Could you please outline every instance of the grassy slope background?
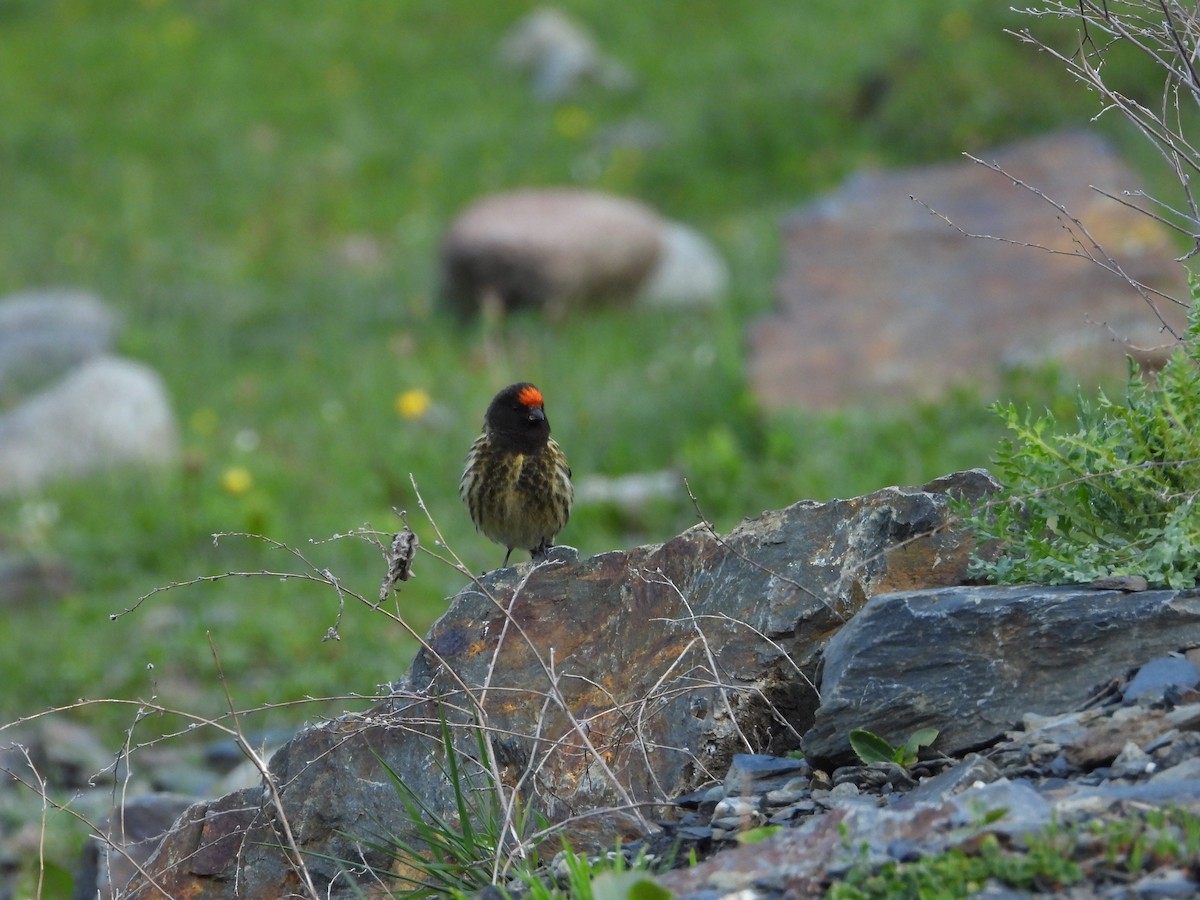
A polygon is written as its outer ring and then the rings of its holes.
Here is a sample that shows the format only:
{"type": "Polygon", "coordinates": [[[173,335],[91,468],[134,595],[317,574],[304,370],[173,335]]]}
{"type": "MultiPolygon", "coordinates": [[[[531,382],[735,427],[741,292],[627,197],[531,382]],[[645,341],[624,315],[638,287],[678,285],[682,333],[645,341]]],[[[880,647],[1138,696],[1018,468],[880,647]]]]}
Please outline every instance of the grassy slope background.
{"type": "MultiPolygon", "coordinates": [[[[66,284],[96,290],[126,319],[120,351],[154,366],[168,382],[185,432],[185,461],[177,471],[107,477],[0,502],[0,541],[6,550],[66,557],[79,587],[63,600],[31,600],[4,612],[0,722],[81,697],[145,698],[206,715],[224,708],[206,636],[210,632],[239,706],[372,690],[403,672],[414,648],[403,632],[363,606],[348,606],[337,641],[320,641],[338,613],[332,590],[271,578],[232,579],[162,592],[114,624],[109,617],[152,588],[215,572],[301,571],[298,560],[259,541],[210,535],[247,530],[293,546],[369,598],[383,573],[378,551],[359,539],[324,540],[363,525],[391,531],[404,508],[427,546],[434,544],[408,480],[411,472],[450,543],[477,570],[497,565],[502,554],[473,531],[455,493],[462,459],[494,389],[520,377],[538,382],[577,475],[680,468],[721,530],[762,509],[914,482],[986,461],[1001,426],[969,388],[939,405],[887,413],[767,416],[756,408],[743,380],[743,325],[770,307],[779,217],[859,167],[938,159],[1090,116],[1094,103],[1049,62],[1000,32],[1026,23],[985,0],[923,0],[883,6],[827,0],[796,4],[669,0],[636,6],[576,0],[561,5],[592,28],[603,48],[637,73],[639,89],[619,96],[589,90],[565,104],[543,105],[495,60],[499,38],[533,4],[356,0],[349,2],[6,0],[0,7],[0,292],[66,284]],[[490,333],[443,318],[435,298],[436,241],[454,212],[479,195],[520,185],[580,183],[637,197],[709,234],[731,261],[735,289],[727,305],[705,313],[601,311],[556,324],[519,316],[490,333]],[[664,140],[649,150],[605,150],[606,130],[630,121],[652,122],[664,140]],[[396,414],[396,397],[407,389],[427,392],[433,407],[417,421],[396,414]]],[[[587,554],[668,537],[696,521],[690,502],[656,504],[637,516],[581,507],[560,539],[587,554]]],[[[463,579],[425,557],[398,605],[418,632],[437,616],[463,579]]],[[[247,727],[284,727],[346,706],[340,703],[267,711],[247,727]]],[[[92,707],[78,714],[113,739],[133,720],[129,709],[92,707]]],[[[1051,404],[1059,385],[1044,377],[1013,385],[1016,395],[1051,404]]]]}

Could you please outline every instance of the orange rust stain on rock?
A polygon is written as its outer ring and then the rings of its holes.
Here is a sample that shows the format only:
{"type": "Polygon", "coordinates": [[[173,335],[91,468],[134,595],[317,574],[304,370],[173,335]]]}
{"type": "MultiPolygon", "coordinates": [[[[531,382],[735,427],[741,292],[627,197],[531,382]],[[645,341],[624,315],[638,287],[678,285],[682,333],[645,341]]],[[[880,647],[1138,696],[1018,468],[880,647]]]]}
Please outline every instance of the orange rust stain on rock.
{"type": "Polygon", "coordinates": [[[946,536],[942,538],[934,537],[917,539],[887,551],[887,573],[877,582],[871,585],[871,594],[961,585],[965,582],[972,544],[969,540],[946,536]]]}

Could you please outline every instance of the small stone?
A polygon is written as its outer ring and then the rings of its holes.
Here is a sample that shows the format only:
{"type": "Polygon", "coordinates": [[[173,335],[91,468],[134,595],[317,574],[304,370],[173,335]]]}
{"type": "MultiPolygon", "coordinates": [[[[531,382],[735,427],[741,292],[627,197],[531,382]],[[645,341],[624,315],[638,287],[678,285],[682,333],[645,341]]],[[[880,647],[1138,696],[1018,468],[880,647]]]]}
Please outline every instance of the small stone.
{"type": "Polygon", "coordinates": [[[676,797],[673,801],[675,805],[684,809],[703,810],[707,805],[709,816],[715,806],[724,796],[724,789],[721,785],[713,788],[705,788],[676,797]]]}
{"type": "Polygon", "coordinates": [[[1155,750],[1153,755],[1161,770],[1173,767],[1189,759],[1200,757],[1200,733],[1192,731],[1178,732],[1168,745],[1155,750]]]}
{"type": "Polygon", "coordinates": [[[733,758],[724,782],[727,794],[731,795],[755,793],[761,790],[762,783],[768,780],[789,779],[800,773],[807,773],[811,768],[804,759],[792,759],[760,754],[737,754],[733,758]]]}
{"type": "Polygon", "coordinates": [[[1065,756],[1060,752],[1050,763],[1047,768],[1048,773],[1053,776],[1062,778],[1066,778],[1073,772],[1077,771],[1077,768],[1070,763],[1065,756]]]}
{"type": "Polygon", "coordinates": [[[1181,729],[1194,730],[1200,729],[1200,703],[1193,703],[1187,705],[1179,706],[1167,712],[1167,720],[1181,729]]]}
{"type": "MultiPolygon", "coordinates": [[[[1200,756],[1183,760],[1174,766],[1153,773],[1150,781],[1155,783],[1174,781],[1195,780],[1200,779],[1200,756]]],[[[1153,761],[1149,765],[1154,766],[1153,761]]]]}
{"type": "Polygon", "coordinates": [[[906,863],[919,861],[923,855],[921,844],[917,841],[906,838],[902,838],[891,842],[887,847],[887,854],[898,862],[906,863]]]}
{"type": "Polygon", "coordinates": [[[1095,579],[1088,583],[1088,587],[1098,590],[1118,590],[1128,592],[1139,592],[1148,590],[1149,584],[1145,577],[1136,575],[1111,575],[1095,579]]]}
{"type": "Polygon", "coordinates": [[[1140,879],[1131,886],[1131,895],[1148,900],[1152,898],[1195,897],[1200,890],[1200,884],[1188,876],[1187,872],[1181,869],[1171,868],[1156,871],[1140,879]]]}
{"type": "Polygon", "coordinates": [[[763,795],[767,806],[773,808],[788,806],[809,796],[811,792],[806,781],[802,787],[777,789],[769,791],[763,795]]]}
{"type": "Polygon", "coordinates": [[[1155,767],[1153,759],[1134,742],[1128,741],[1121,752],[1114,761],[1110,769],[1110,777],[1135,779],[1153,772],[1155,767]]]}
{"type": "Polygon", "coordinates": [[[718,819],[736,818],[740,819],[749,817],[757,813],[759,808],[757,798],[732,797],[722,800],[717,804],[713,814],[714,824],[718,819]]]}
{"type": "Polygon", "coordinates": [[[1171,687],[1184,688],[1194,688],[1200,681],[1200,670],[1184,657],[1168,656],[1155,659],[1142,666],[1123,690],[1123,699],[1126,705],[1145,698],[1161,698],[1165,690],[1171,687]]]}

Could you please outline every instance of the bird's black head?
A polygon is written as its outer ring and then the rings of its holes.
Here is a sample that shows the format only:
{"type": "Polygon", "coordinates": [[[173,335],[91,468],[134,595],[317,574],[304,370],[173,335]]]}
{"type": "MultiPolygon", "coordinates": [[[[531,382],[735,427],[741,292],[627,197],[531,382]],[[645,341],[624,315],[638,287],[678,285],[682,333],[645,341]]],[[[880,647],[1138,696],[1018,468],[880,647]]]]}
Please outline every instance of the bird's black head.
{"type": "Polygon", "coordinates": [[[523,382],[509,386],[498,393],[489,406],[485,416],[485,427],[489,434],[518,451],[529,452],[544,446],[550,435],[550,426],[545,414],[542,393],[532,384],[523,382]]]}

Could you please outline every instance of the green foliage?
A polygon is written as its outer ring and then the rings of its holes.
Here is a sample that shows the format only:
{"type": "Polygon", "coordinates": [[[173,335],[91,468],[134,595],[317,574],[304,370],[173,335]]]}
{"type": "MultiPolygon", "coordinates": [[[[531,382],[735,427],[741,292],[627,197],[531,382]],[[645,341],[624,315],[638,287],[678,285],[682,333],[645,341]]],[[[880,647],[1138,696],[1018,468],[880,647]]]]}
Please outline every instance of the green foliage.
{"type": "Polygon", "coordinates": [[[630,871],[617,872],[610,871],[602,873],[595,878],[591,886],[590,893],[572,894],[578,900],[585,900],[589,897],[593,900],[669,900],[673,895],[668,890],[657,883],[652,877],[640,872],[630,871]]]}
{"type": "Polygon", "coordinates": [[[881,737],[864,729],[855,729],[850,732],[849,739],[852,749],[864,764],[879,762],[894,762],[906,768],[910,767],[917,761],[920,748],[933,744],[940,731],[934,728],[922,728],[912,733],[901,745],[894,747],[881,737]]]}
{"type": "Polygon", "coordinates": [[[769,825],[749,829],[738,833],[735,837],[735,839],[739,845],[748,845],[758,843],[769,838],[781,830],[783,826],[775,825],[769,825]]]}
{"type": "Polygon", "coordinates": [[[993,557],[981,553],[973,562],[973,573],[995,582],[1078,583],[1109,575],[1141,575],[1153,585],[1179,589],[1193,587],[1200,576],[1200,505],[1195,502],[1200,483],[1200,289],[1193,285],[1194,313],[1187,338],[1154,378],[1142,374],[1131,360],[1124,402],[1114,402],[1102,391],[1092,401],[1078,394],[1074,428],[1062,430],[1053,414],[1019,413],[1014,403],[994,407],[1015,437],[1003,441],[995,459],[995,473],[1005,489],[979,510],[962,507],[967,527],[983,542],[997,541],[1003,550],[993,557]]]}
{"type": "Polygon", "coordinates": [[[567,874],[566,883],[560,887],[550,887],[542,879],[526,878],[529,900],[643,900],[668,900],[672,895],[659,884],[648,871],[644,857],[639,857],[630,864],[619,851],[604,857],[593,859],[566,848],[561,856],[567,874]]]}
{"type": "MultiPolygon", "coordinates": [[[[1160,867],[1192,869],[1200,862],[1200,815],[1176,808],[1149,808],[1122,819],[1096,819],[1074,826],[1051,825],[1007,847],[992,833],[959,847],[909,863],[887,863],[878,867],[863,860],[855,864],[840,881],[830,886],[826,896],[832,900],[872,900],[876,898],[916,898],[936,900],[970,896],[982,890],[988,881],[1040,895],[1061,890],[1086,879],[1096,888],[1109,881],[1122,885],[1160,867]]],[[[985,829],[987,822],[982,820],[977,826],[985,829]]]]}
{"type": "Polygon", "coordinates": [[[826,896],[831,900],[890,900],[894,898],[920,898],[926,900],[953,900],[979,892],[989,880],[996,880],[1017,889],[1057,889],[1079,882],[1083,876],[1079,865],[1070,859],[1068,846],[1054,833],[1049,832],[1041,838],[1033,840],[1027,853],[1004,851],[995,835],[985,835],[979,843],[977,851],[969,853],[957,848],[910,863],[887,863],[877,870],[864,864],[851,869],[842,880],[831,886],[826,896]]]}
{"type": "Polygon", "coordinates": [[[1088,822],[1079,839],[1088,846],[1091,851],[1101,856],[1110,870],[1122,870],[1135,878],[1152,869],[1164,866],[1195,868],[1200,862],[1200,815],[1187,810],[1170,808],[1150,808],[1137,816],[1120,820],[1088,822]]]}
{"type": "MultiPolygon", "coordinates": [[[[434,897],[471,893],[493,883],[495,874],[507,870],[500,858],[511,845],[511,835],[522,842],[519,871],[530,872],[539,865],[535,843],[525,843],[532,826],[544,829],[546,821],[518,803],[513,821],[509,825],[501,791],[484,764],[484,785],[478,785],[469,779],[459,764],[451,730],[443,714],[440,721],[444,760],[442,772],[453,792],[456,816],[448,818],[413,790],[396,772],[379,759],[405,808],[413,837],[397,835],[363,842],[382,849],[401,864],[394,872],[379,873],[382,880],[396,879],[404,886],[402,895],[409,898],[434,897]]],[[[489,749],[481,729],[476,728],[478,759],[487,760],[489,749]]]]}
{"type": "MultiPolygon", "coordinates": [[[[509,887],[519,883],[530,900],[659,900],[669,895],[654,880],[644,853],[629,861],[620,850],[595,858],[573,851],[567,843],[552,867],[565,883],[560,888],[542,865],[538,843],[552,832],[544,818],[514,797],[512,816],[506,816],[506,797],[485,763],[490,750],[482,729],[474,725],[476,759],[470,765],[479,767],[483,777],[471,779],[458,758],[450,725],[442,712],[439,716],[444,762],[438,764],[455,800],[452,817],[444,814],[414,790],[388,765],[379,759],[406,812],[408,833],[372,837],[352,836],[366,845],[383,852],[396,863],[378,874],[380,881],[399,887],[396,895],[408,898],[453,896],[466,898],[491,884],[507,895],[509,887]]],[[[355,862],[342,860],[349,867],[355,862]]]]}

